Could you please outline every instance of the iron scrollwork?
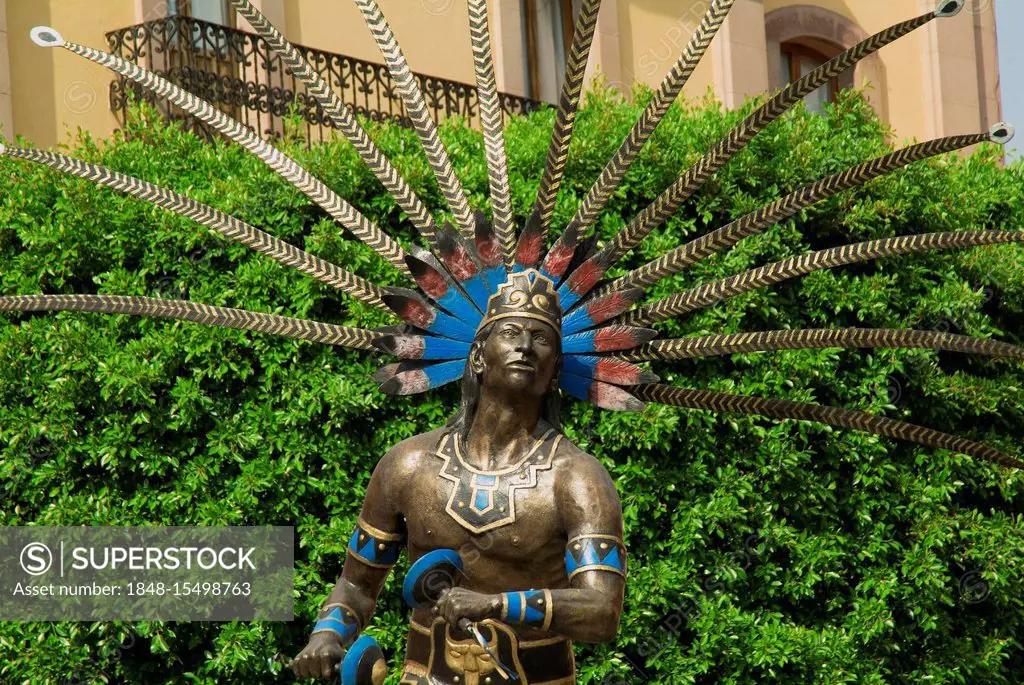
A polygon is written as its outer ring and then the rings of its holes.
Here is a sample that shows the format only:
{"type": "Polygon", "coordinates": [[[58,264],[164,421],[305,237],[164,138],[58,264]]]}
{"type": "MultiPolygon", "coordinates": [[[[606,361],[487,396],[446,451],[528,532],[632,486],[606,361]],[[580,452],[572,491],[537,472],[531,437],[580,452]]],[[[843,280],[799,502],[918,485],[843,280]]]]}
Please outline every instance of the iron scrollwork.
{"type": "MultiPolygon", "coordinates": [[[[284,132],[283,118],[294,110],[304,122],[306,142],[321,142],[333,137],[333,125],[314,98],[308,95],[262,38],[252,33],[180,15],[175,15],[112,31],[106,35],[110,52],[145,67],[210,102],[255,131],[272,136],[284,132]]],[[[297,45],[298,50],[352,110],[376,121],[392,121],[405,126],[410,125],[403,105],[385,65],[297,45]]],[[[436,120],[458,115],[479,126],[477,89],[470,84],[424,75],[416,75],[431,113],[436,120]]],[[[129,93],[150,103],[170,119],[182,122],[186,128],[210,140],[218,135],[206,125],[176,107],[167,105],[139,86],[121,77],[110,83],[109,106],[122,127],[126,125],[129,93]]],[[[543,103],[514,95],[502,94],[500,98],[505,115],[521,115],[537,110],[543,103]]]]}

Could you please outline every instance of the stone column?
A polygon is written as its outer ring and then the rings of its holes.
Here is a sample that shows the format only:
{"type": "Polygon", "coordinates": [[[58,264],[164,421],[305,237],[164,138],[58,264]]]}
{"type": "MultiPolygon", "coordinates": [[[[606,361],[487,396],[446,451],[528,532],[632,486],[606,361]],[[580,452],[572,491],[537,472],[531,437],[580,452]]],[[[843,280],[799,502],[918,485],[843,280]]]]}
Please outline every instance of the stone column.
{"type": "Polygon", "coordinates": [[[0,0],[0,135],[7,140],[13,140],[15,135],[13,120],[12,88],[10,68],[10,59],[8,47],[7,17],[6,0],[0,0]]]}
{"type": "Polygon", "coordinates": [[[598,17],[598,21],[593,40],[590,57],[584,79],[585,84],[589,83],[599,71],[607,80],[608,84],[619,89],[624,94],[629,95],[633,83],[628,76],[624,76],[620,43],[620,33],[618,0],[603,0],[598,17]]]}
{"type": "Polygon", "coordinates": [[[737,0],[724,24],[712,44],[716,96],[730,109],[740,107],[748,97],[755,96],[764,92],[769,88],[765,26],[765,16],[763,0],[737,0]]]}
{"type": "MultiPolygon", "coordinates": [[[[981,120],[982,106],[979,81],[978,48],[976,44],[975,23],[978,12],[985,7],[976,0],[968,0],[964,9],[956,17],[936,19],[923,29],[926,33],[922,42],[923,72],[925,76],[925,127],[929,138],[979,132],[985,123],[981,120]]],[[[919,4],[926,12],[935,6],[930,0],[919,0],[919,4]]]]}

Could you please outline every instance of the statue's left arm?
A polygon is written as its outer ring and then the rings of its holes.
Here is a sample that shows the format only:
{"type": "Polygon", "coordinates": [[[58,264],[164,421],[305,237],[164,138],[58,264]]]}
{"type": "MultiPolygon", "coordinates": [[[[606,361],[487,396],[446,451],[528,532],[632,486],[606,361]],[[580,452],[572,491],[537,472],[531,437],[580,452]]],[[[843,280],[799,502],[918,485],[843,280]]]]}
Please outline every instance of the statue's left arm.
{"type": "Polygon", "coordinates": [[[588,455],[581,455],[571,472],[563,474],[556,484],[555,492],[567,537],[565,560],[570,587],[566,589],[538,589],[508,592],[497,595],[482,595],[460,588],[449,590],[438,604],[438,612],[454,625],[463,617],[475,620],[490,618],[511,624],[525,625],[560,634],[578,642],[610,642],[616,638],[624,596],[626,563],[621,506],[613,481],[598,461],[588,455]]]}

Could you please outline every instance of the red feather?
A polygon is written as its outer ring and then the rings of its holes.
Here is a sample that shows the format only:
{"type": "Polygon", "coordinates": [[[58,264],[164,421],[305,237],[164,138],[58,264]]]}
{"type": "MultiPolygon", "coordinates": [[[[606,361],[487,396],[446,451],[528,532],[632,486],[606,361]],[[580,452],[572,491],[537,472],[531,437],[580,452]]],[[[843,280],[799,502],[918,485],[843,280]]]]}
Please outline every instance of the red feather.
{"type": "Polygon", "coordinates": [[[607,264],[603,263],[605,260],[600,260],[597,256],[589,258],[575,270],[570,276],[567,283],[569,289],[578,295],[583,295],[590,291],[603,276],[607,268],[607,264]]]}
{"type": "Polygon", "coordinates": [[[575,251],[575,246],[567,245],[560,237],[548,252],[543,264],[543,271],[555,278],[559,278],[564,274],[572,259],[575,251]]]}
{"type": "Polygon", "coordinates": [[[591,402],[600,407],[617,411],[642,411],[645,407],[644,403],[634,397],[622,388],[602,382],[594,382],[590,390],[591,402]]]}
{"type": "Polygon", "coordinates": [[[596,352],[604,352],[630,349],[650,340],[657,336],[657,331],[636,327],[612,325],[599,329],[595,332],[594,347],[596,352]]]}
{"type": "Polygon", "coordinates": [[[635,304],[643,295],[645,291],[639,287],[627,290],[614,292],[594,299],[584,305],[589,317],[594,324],[599,324],[623,313],[635,304]]]}
{"type": "Polygon", "coordinates": [[[543,246],[543,235],[539,233],[529,232],[524,232],[521,236],[518,244],[517,253],[517,262],[524,267],[533,267],[540,259],[543,246]]]}
{"type": "Polygon", "coordinates": [[[442,260],[455,278],[461,282],[467,281],[475,276],[478,272],[477,267],[468,251],[461,244],[456,244],[452,250],[447,254],[442,254],[442,260]]]}
{"type": "Polygon", "coordinates": [[[495,267],[502,262],[503,257],[500,244],[493,233],[489,233],[486,238],[478,236],[476,240],[476,247],[485,268],[495,267]]]}
{"type": "Polygon", "coordinates": [[[448,291],[448,282],[442,273],[429,264],[410,255],[405,259],[418,285],[425,294],[436,301],[443,297],[448,291]]]}
{"type": "Polygon", "coordinates": [[[595,379],[618,385],[634,385],[644,383],[656,383],[659,377],[646,371],[635,365],[625,361],[611,358],[601,358],[597,363],[594,374],[595,379]]]}

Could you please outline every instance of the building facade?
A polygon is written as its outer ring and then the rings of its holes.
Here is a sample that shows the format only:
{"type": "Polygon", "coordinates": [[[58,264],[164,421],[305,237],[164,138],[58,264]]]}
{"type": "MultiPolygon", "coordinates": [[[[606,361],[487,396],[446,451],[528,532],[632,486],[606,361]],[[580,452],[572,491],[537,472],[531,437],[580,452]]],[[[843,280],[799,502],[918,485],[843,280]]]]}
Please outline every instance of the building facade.
{"type": "MultiPolygon", "coordinates": [[[[23,134],[35,145],[50,146],[66,141],[79,126],[103,137],[119,126],[113,74],[64,50],[47,50],[32,44],[28,33],[34,25],[53,25],[68,40],[119,53],[153,68],[169,70],[187,63],[193,76],[204,68],[217,76],[263,86],[271,99],[295,92],[272,68],[240,74],[237,60],[225,52],[237,43],[224,36],[249,29],[224,0],[0,0],[0,123],[5,138],[23,134]],[[190,22],[176,37],[162,36],[160,22],[169,16],[188,17],[190,22]]],[[[994,0],[969,0],[959,16],[934,22],[887,47],[807,101],[815,108],[845,85],[866,86],[869,100],[899,139],[920,139],[984,130],[1001,119],[994,0]]],[[[864,38],[894,23],[932,10],[936,0],[739,0],[683,95],[701,99],[709,90],[728,107],[737,107],[748,97],[780,86],[864,38]]],[[[677,58],[706,9],[710,0],[603,0],[588,73],[627,91],[635,81],[656,86],[677,58]]],[[[499,90],[527,101],[556,101],[561,83],[561,67],[579,0],[490,0],[499,90]]],[[[320,60],[339,65],[336,82],[356,81],[354,94],[381,87],[380,54],[354,4],[341,0],[252,0],[295,44],[316,50],[320,60]]],[[[460,83],[471,84],[474,78],[466,6],[461,0],[379,0],[416,73],[436,77],[436,91],[450,100],[460,83]]],[[[275,130],[274,112],[256,113],[263,131],[275,130]]],[[[376,102],[366,97],[357,107],[372,116],[381,105],[379,91],[376,102]]],[[[246,105],[236,98],[239,113],[246,105]]]]}

